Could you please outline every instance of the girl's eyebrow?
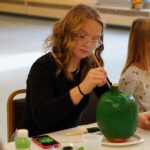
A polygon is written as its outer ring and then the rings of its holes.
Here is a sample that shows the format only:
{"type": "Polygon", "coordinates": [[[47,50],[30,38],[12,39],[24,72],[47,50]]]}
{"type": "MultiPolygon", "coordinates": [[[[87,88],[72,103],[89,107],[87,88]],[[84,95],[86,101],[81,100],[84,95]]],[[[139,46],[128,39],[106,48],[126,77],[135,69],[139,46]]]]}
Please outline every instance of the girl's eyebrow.
{"type": "MultiPolygon", "coordinates": [[[[88,32],[83,29],[81,29],[80,32],[85,34],[88,35],[88,32]]],[[[100,38],[101,36],[102,35],[97,35],[92,38],[100,38]]]]}
{"type": "Polygon", "coordinates": [[[85,30],[81,29],[80,32],[83,33],[88,34],[85,30]]]}

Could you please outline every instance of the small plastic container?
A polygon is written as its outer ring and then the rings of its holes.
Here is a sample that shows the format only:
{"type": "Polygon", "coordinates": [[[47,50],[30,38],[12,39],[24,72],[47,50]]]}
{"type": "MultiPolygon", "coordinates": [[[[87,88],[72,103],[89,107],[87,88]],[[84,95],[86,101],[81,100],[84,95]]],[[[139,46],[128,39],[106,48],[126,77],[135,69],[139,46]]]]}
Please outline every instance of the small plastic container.
{"type": "Polygon", "coordinates": [[[18,131],[17,129],[17,134],[15,142],[16,150],[29,150],[30,148],[31,142],[28,136],[28,130],[24,129],[19,129],[18,131]]]}

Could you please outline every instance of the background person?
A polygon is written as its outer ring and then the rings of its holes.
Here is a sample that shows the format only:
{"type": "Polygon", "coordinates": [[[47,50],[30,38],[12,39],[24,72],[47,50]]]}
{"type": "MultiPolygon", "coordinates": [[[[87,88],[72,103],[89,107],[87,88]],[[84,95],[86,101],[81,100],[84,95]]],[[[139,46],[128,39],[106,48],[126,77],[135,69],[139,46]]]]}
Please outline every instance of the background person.
{"type": "MultiPolygon", "coordinates": [[[[128,49],[128,53],[126,63],[124,68],[123,69],[119,83],[119,89],[124,92],[125,92],[134,96],[137,102],[139,112],[141,112],[150,111],[150,19],[148,18],[139,18],[134,21],[132,25],[129,40],[128,49]]],[[[148,121],[149,117],[144,115],[139,115],[139,126],[142,127],[146,127],[150,123],[146,122],[148,121]],[[147,121],[145,121],[144,120],[148,120],[147,121]]],[[[150,124],[149,127],[150,129],[150,124]]]]}

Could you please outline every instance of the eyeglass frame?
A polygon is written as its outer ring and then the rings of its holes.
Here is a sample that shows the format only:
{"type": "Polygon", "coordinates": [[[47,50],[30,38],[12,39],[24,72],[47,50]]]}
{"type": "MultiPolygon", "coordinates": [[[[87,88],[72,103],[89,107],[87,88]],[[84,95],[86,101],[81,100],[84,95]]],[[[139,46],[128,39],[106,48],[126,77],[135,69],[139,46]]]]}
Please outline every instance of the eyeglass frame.
{"type": "Polygon", "coordinates": [[[89,41],[93,44],[95,44],[96,48],[95,46],[96,49],[102,45],[103,43],[103,41],[101,40],[97,40],[99,39],[95,40],[92,38],[88,36],[78,32],[76,32],[73,34],[75,37],[76,38],[80,38],[76,40],[79,40],[80,44],[81,43],[89,42],[89,41]],[[83,41],[81,42],[81,39],[85,41],[83,41]],[[93,43],[94,42],[96,43],[93,43]]]}

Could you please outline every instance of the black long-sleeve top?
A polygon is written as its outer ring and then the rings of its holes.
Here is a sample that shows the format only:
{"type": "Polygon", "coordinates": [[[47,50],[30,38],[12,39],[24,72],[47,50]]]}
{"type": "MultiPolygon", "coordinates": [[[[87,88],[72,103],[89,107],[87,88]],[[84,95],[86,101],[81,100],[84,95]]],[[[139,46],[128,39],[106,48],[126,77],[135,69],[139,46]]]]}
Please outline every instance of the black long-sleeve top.
{"type": "MultiPolygon", "coordinates": [[[[57,77],[56,77],[55,73],[57,66],[51,54],[52,53],[47,53],[36,61],[31,68],[27,81],[27,87],[26,102],[25,111],[22,119],[18,127],[19,128],[25,128],[29,130],[29,136],[33,136],[41,134],[48,133],[55,131],[64,129],[76,126],[79,123],[80,115],[84,109],[87,105],[89,100],[89,94],[82,98],[78,105],[74,105],[69,93],[70,89],[71,89],[80,83],[80,76],[81,74],[79,70],[79,72],[75,78],[75,81],[72,81],[68,80],[63,72],[57,77]]],[[[97,88],[94,89],[95,93],[99,96],[105,92],[109,89],[107,85],[105,85],[105,86],[97,88]]],[[[79,68],[82,69],[82,67],[79,68]]]]}

